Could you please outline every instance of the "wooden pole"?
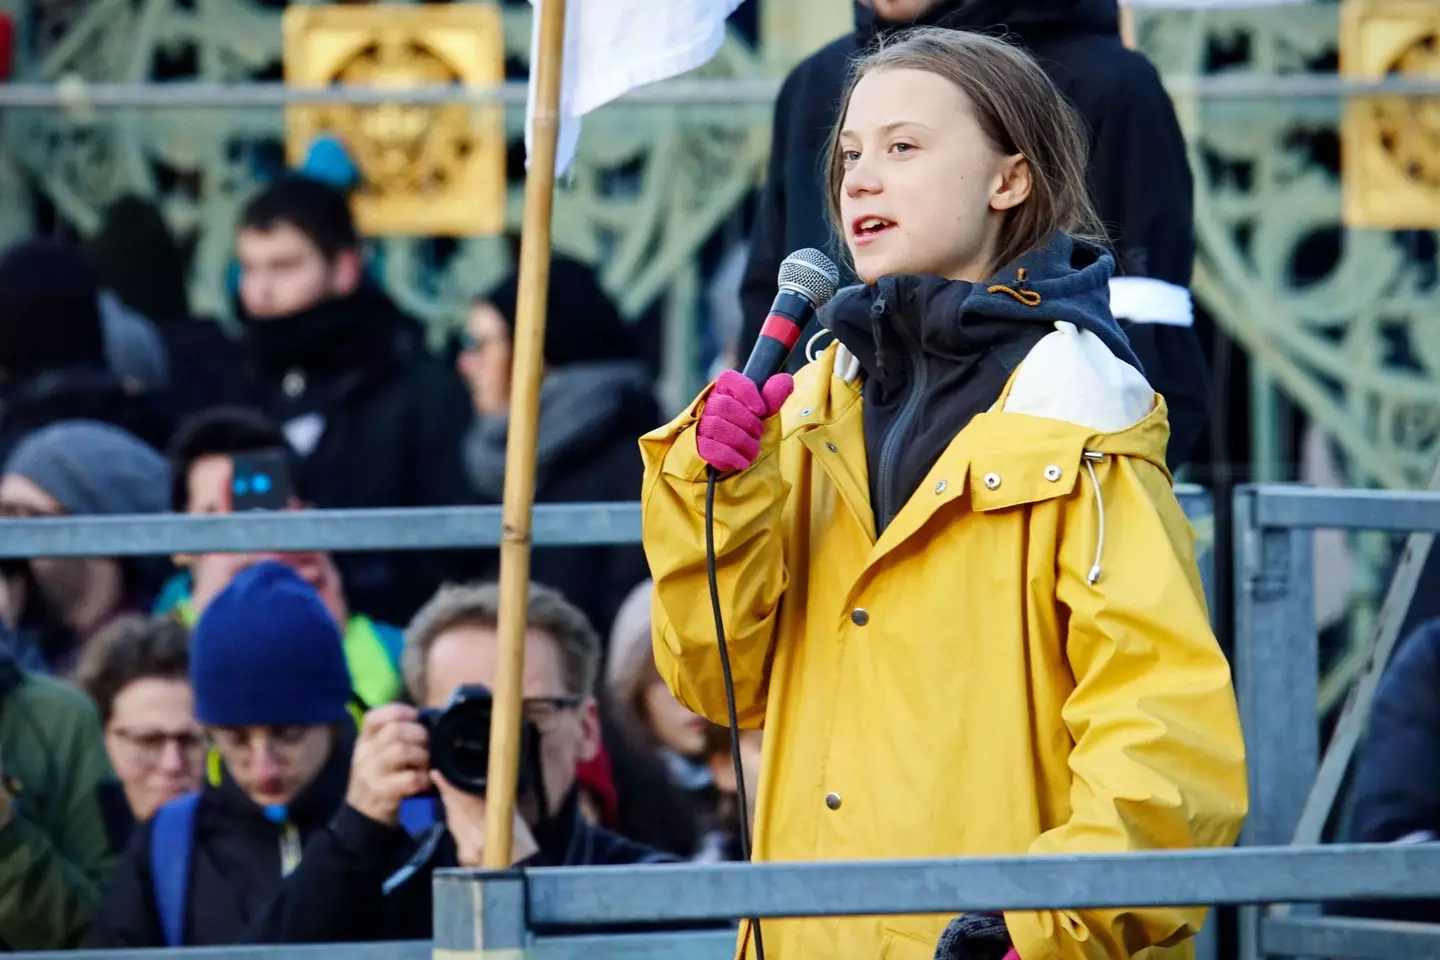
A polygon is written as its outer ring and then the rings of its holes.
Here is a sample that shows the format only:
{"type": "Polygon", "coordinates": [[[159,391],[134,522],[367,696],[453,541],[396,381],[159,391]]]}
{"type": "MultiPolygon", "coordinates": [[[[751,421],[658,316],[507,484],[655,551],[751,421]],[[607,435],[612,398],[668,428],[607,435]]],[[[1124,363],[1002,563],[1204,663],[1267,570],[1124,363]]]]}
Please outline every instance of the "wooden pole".
{"type": "Polygon", "coordinates": [[[550,245],[566,2],[562,0],[543,0],[538,13],[541,18],[539,42],[531,72],[535,90],[528,172],[526,178],[505,470],[500,561],[499,653],[490,744],[483,864],[490,870],[510,867],[520,743],[524,641],[526,631],[538,413],[550,263],[550,245]]]}

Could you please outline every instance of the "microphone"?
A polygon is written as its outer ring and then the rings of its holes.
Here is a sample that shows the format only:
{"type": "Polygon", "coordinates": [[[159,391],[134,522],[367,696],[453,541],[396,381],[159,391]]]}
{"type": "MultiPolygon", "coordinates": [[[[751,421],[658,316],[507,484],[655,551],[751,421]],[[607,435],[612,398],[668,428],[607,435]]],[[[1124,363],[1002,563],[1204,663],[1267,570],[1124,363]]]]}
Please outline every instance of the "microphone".
{"type": "Polygon", "coordinates": [[[837,291],[839,280],[837,268],[825,254],[813,248],[805,248],[790,254],[781,264],[778,279],[779,288],[752,352],[741,373],[761,388],[770,378],[781,371],[804,329],[819,310],[837,291]]]}

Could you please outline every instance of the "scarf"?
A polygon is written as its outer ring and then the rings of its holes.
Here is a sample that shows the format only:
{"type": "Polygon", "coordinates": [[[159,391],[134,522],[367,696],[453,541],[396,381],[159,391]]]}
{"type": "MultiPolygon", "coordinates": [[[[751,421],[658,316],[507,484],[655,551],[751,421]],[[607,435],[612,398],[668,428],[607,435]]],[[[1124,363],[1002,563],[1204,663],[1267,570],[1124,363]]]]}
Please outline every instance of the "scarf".
{"type": "MultiPolygon", "coordinates": [[[[577,363],[550,371],[541,386],[536,457],[536,490],[544,488],[563,461],[572,460],[609,440],[609,428],[623,413],[631,391],[650,389],[647,371],[641,362],[577,363]]],[[[464,441],[465,466],[472,484],[483,497],[498,502],[503,498],[508,413],[475,417],[464,441]]]]}

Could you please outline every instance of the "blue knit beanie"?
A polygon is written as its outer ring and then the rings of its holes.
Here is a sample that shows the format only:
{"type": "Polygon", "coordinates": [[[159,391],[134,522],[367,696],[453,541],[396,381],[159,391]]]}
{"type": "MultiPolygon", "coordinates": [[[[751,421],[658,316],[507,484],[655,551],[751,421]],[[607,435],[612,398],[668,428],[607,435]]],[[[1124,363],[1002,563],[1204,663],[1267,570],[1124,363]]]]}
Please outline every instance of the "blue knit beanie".
{"type": "Polygon", "coordinates": [[[319,725],[346,721],[352,688],[344,656],[342,634],[316,591],[285,564],[267,560],[242,572],[208,605],[191,632],[190,677],[194,693],[196,717],[203,724],[226,727],[319,725]]]}

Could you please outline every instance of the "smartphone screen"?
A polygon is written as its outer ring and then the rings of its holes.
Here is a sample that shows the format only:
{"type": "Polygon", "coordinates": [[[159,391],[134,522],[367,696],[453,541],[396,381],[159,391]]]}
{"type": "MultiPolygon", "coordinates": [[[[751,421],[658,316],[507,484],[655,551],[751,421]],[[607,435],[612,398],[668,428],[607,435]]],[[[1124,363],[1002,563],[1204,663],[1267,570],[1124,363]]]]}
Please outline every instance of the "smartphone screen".
{"type": "Polygon", "coordinates": [[[286,459],[283,453],[276,451],[233,456],[232,510],[236,512],[288,509],[293,499],[293,486],[290,479],[286,459]]]}

